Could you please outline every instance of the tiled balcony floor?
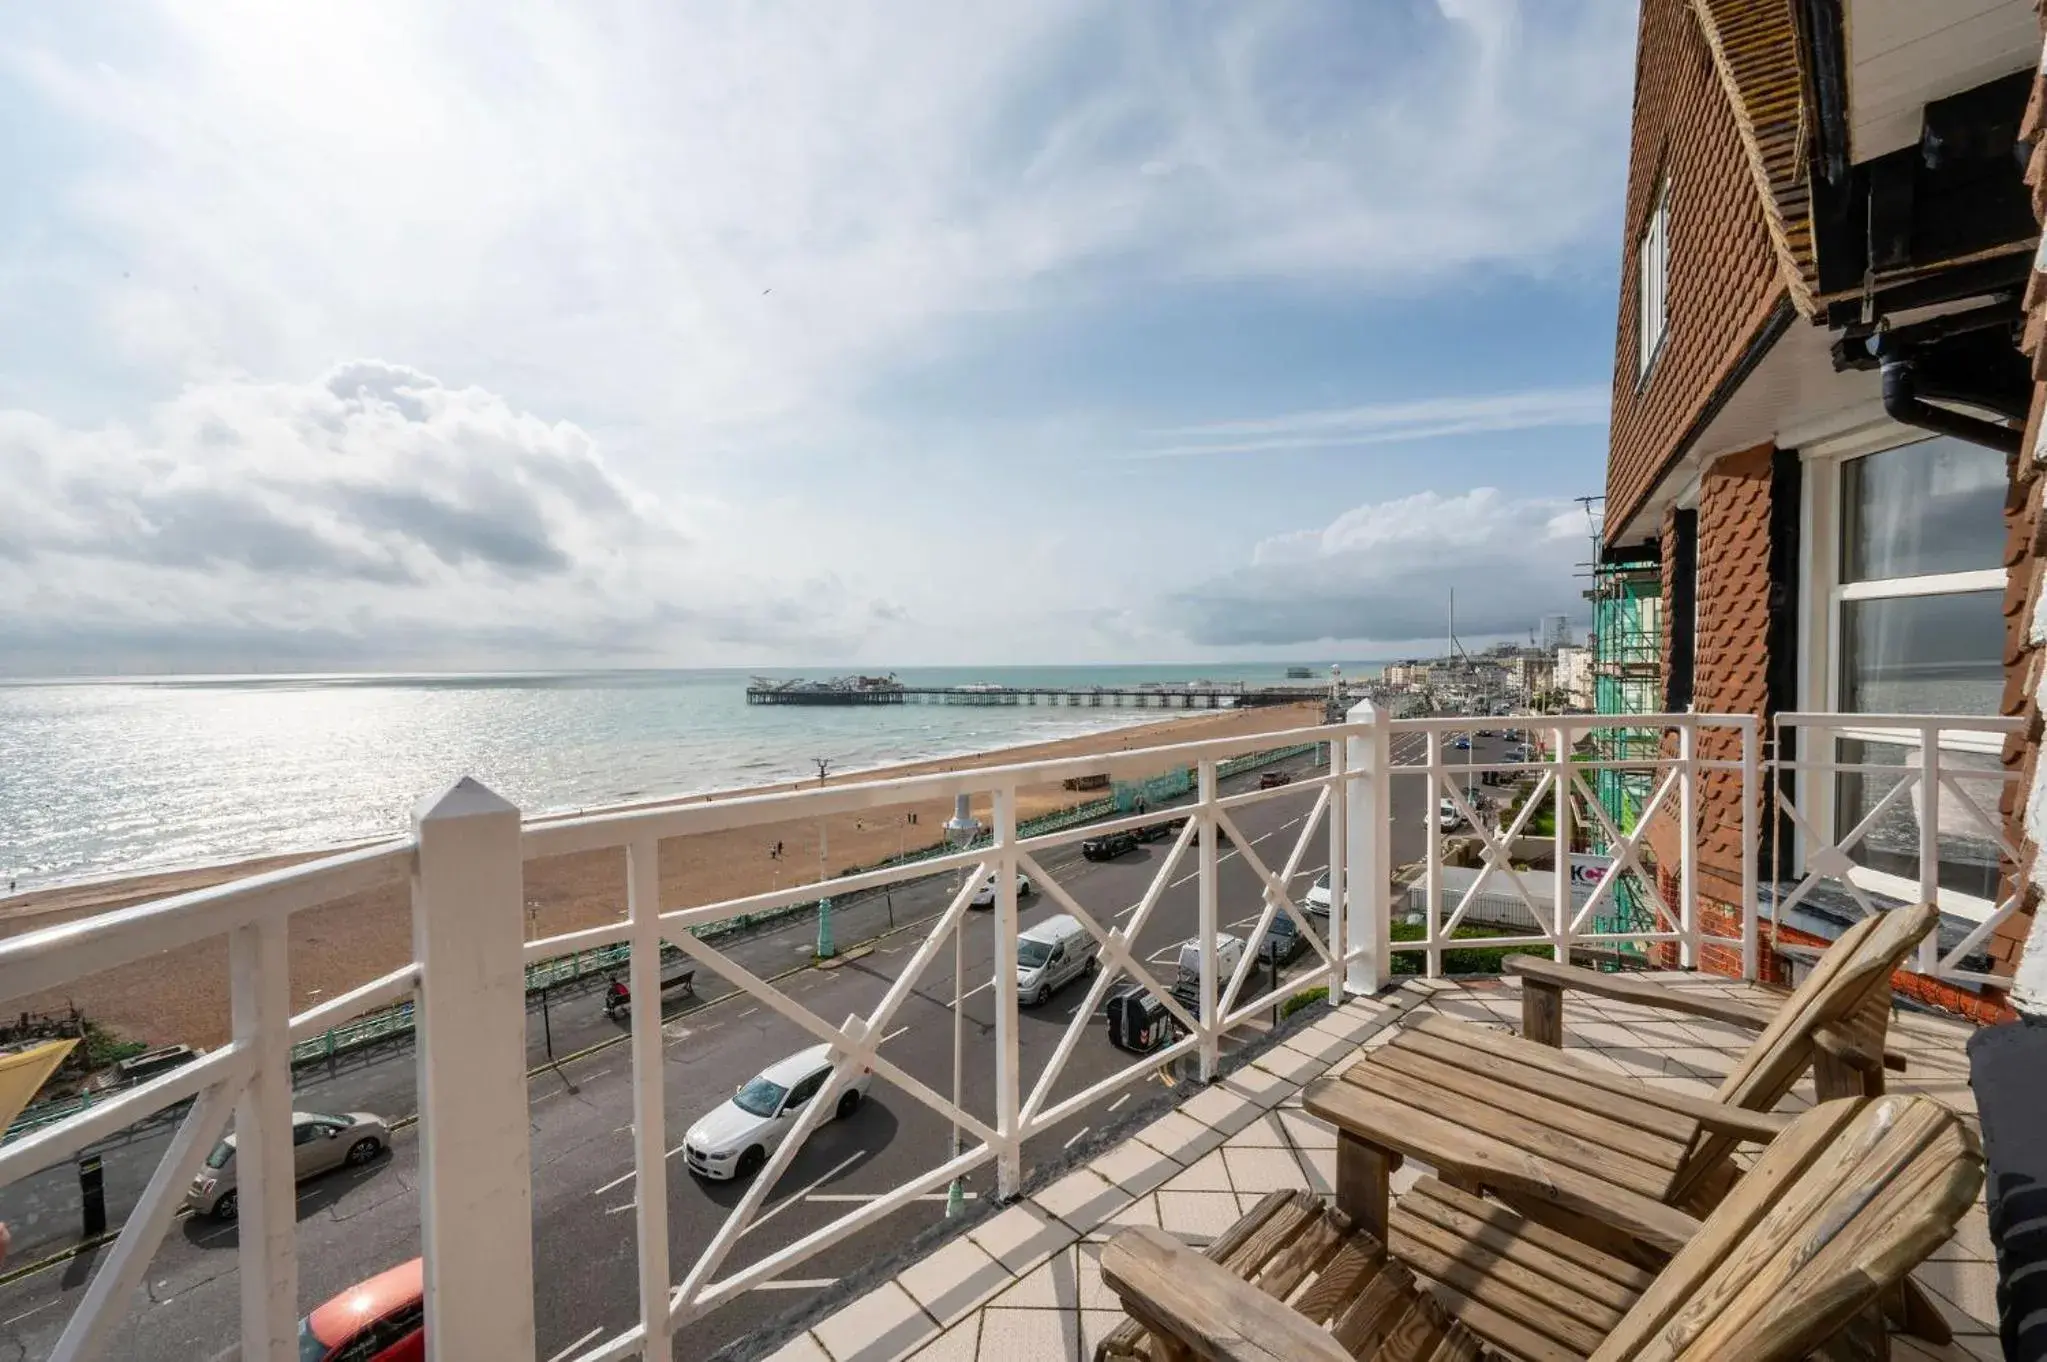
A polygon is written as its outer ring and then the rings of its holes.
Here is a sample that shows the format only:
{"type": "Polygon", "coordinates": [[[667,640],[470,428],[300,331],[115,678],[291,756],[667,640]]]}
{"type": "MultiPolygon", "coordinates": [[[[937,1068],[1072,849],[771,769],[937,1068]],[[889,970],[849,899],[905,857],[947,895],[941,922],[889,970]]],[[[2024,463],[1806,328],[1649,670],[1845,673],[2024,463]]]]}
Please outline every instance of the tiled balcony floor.
{"type": "MultiPolygon", "coordinates": [[[[1427,1010],[1518,1030],[1520,1002],[1514,979],[1476,978],[1463,981],[1410,981],[1377,999],[1353,1001],[1300,1031],[1095,1159],[948,1243],[783,1346],[775,1362],[1080,1362],[1121,1318],[1116,1299],[1099,1280],[1098,1259],[1106,1240],[1126,1225],[1155,1225],[1203,1246],[1271,1189],[1308,1187],[1328,1194],[1334,1176],[1335,1132],[1300,1108],[1305,1083],[1392,1036],[1405,1018],[1427,1010]]],[[[1567,1044],[1580,1058],[1646,1082],[1709,1094],[1751,1038],[1738,1028],[1573,995],[1566,1001],[1567,1044]]],[[[1936,1351],[1895,1339],[1895,1358],[1996,1359],[1994,1258],[1980,1201],[1949,1242],[1915,1274],[1948,1316],[1957,1334],[1954,1346],[1936,1351]]],[[[1892,1076],[1892,1091],[1928,1093],[1974,1120],[1964,1047],[1972,1028],[1962,1021],[1903,1011],[1894,1017],[1889,1047],[1908,1056],[1909,1073],[1892,1076]]],[[[1744,984],[1695,975],[1654,976],[1675,986],[1751,996],[1744,984]]],[[[1412,1160],[1393,1179],[1397,1194],[1424,1172],[1412,1160]]],[[[1783,1109],[1810,1104],[1809,1079],[1783,1109]]]]}

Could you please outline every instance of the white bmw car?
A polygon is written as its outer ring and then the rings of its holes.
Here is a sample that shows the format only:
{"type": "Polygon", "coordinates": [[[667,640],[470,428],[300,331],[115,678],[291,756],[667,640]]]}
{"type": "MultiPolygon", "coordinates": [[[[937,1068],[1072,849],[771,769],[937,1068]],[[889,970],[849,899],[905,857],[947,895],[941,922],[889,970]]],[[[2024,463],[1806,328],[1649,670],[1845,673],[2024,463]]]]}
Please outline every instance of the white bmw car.
{"type": "MultiPolygon", "coordinates": [[[[998,883],[997,874],[992,871],[976,889],[975,893],[970,902],[970,906],[976,908],[990,908],[994,905],[998,883]]],[[[1034,886],[1027,876],[1018,873],[1016,888],[1017,898],[1022,899],[1030,897],[1034,892],[1034,886]]]]}
{"type": "MultiPolygon", "coordinates": [[[[801,1117],[807,1104],[823,1089],[832,1072],[827,1045],[819,1043],[769,1067],[689,1129],[685,1142],[685,1160],[693,1173],[715,1181],[750,1177],[759,1171],[801,1117]]],[[[837,1120],[851,1116],[864,1099],[871,1082],[871,1070],[863,1070],[838,1096],[834,1115],[837,1120]]]]}

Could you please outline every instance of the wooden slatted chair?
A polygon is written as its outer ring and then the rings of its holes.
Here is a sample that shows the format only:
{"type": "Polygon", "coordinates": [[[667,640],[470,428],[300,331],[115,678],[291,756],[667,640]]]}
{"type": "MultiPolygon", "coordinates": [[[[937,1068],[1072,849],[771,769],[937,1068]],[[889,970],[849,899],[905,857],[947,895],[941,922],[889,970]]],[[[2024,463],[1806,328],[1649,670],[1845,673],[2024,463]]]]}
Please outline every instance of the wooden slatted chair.
{"type": "Polygon", "coordinates": [[[1342,1214],[1282,1192],[1266,1199],[1221,1249],[1204,1256],[1155,1229],[1124,1230],[1106,1248],[1101,1271],[1146,1339],[1124,1330],[1121,1356],[1147,1356],[1159,1362],[1464,1362],[1487,1354],[1545,1362],[1773,1362],[1821,1351],[1828,1359],[1884,1355],[1874,1302],[1944,1241],[1978,1194],[1983,1178],[1980,1144],[1954,1113],[1926,1098],[1890,1096],[1825,1102],[1793,1122],[1669,1263],[1652,1275],[1500,1207],[1427,1179],[1402,1199],[1391,1224],[1392,1254],[1342,1214]]]}
{"type": "MultiPolygon", "coordinates": [[[[1772,1012],[1687,989],[1578,968],[1528,956],[1509,957],[1502,968],[1523,980],[1523,1044],[1510,1050],[1533,1064],[1532,1043],[1559,1048],[1563,1042],[1563,993],[1568,990],[1748,1027],[1760,1032],[1711,1099],[1722,1108],[1770,1112],[1812,1068],[1820,1099],[1882,1093],[1884,1067],[1903,1068],[1902,1061],[1884,1054],[1893,975],[1916,946],[1938,924],[1938,909],[1922,903],[1868,917],[1854,925],[1826,950],[1805,980],[1772,1012]]],[[[1726,1195],[1736,1173],[1729,1158],[1741,1135],[1701,1126],[1687,1134],[1666,1188],[1644,1190],[1667,1203],[1703,1213],[1726,1195]]]]}

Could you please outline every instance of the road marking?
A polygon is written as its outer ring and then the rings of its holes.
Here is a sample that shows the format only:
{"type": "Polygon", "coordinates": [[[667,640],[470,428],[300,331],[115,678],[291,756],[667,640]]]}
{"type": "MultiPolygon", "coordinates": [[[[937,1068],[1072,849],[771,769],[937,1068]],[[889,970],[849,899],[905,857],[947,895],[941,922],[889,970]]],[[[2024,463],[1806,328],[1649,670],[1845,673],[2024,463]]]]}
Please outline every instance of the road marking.
{"type": "Polygon", "coordinates": [[[551,1357],[547,1362],[562,1362],[571,1355],[579,1351],[605,1331],[601,1325],[592,1329],[586,1334],[551,1357]]]}
{"type": "Polygon", "coordinates": [[[611,1215],[626,1211],[632,1210],[637,1207],[637,1199],[618,1206],[606,1208],[605,1215],[611,1215]]]}
{"type": "Polygon", "coordinates": [[[1069,1150],[1090,1132],[1091,1127],[1083,1127],[1072,1138],[1067,1141],[1063,1147],[1064,1150],[1069,1150]]]}
{"type": "Polygon", "coordinates": [[[1114,918],[1119,920],[1128,916],[1136,911],[1141,906],[1141,902],[1134,903],[1114,914],[1114,918]]]}
{"type": "Polygon", "coordinates": [[[1162,964],[1166,958],[1175,956],[1180,949],[1180,944],[1176,943],[1162,948],[1147,957],[1145,963],[1150,964],[1162,964]]]}
{"type": "Polygon", "coordinates": [[[556,1087],[544,1091],[537,1096],[529,1099],[529,1105],[535,1105],[546,1098],[559,1095],[570,1090],[566,1087],[556,1087]]]}
{"type": "Polygon", "coordinates": [[[884,1036],[881,1043],[885,1044],[908,1031],[911,1028],[907,1024],[884,1036]]]}
{"type": "MultiPolygon", "coordinates": [[[[1198,869],[1172,882],[1171,887],[1177,887],[1198,878],[1200,873],[1198,869]]],[[[1219,854],[1217,858],[1218,864],[1229,859],[1237,854],[1236,847],[1232,848],[1219,854]]]]}
{"type": "Polygon", "coordinates": [[[738,1019],[743,1019],[756,1013],[761,1010],[758,1006],[747,1009],[738,1015],[738,1019]]]}
{"type": "Polygon", "coordinates": [[[856,1152],[829,1171],[771,1209],[758,1215],[742,1233],[741,1238],[756,1231],[782,1212],[803,1201],[818,1187],[838,1176],[855,1163],[867,1156],[865,1149],[856,1152]]]}
{"type": "Polygon", "coordinates": [[[597,1188],[590,1194],[594,1197],[598,1196],[633,1179],[636,1175],[636,1170],[629,1170],[627,1173],[597,1188]]]}
{"type": "Polygon", "coordinates": [[[994,986],[995,981],[992,979],[973,989],[968,991],[960,996],[962,1001],[994,986]]]}
{"type": "Polygon", "coordinates": [[[1269,832],[1252,839],[1252,844],[1256,845],[1269,839],[1275,833],[1269,832]]]}
{"type": "Polygon", "coordinates": [[[0,1327],[11,1326],[59,1302],[60,1297],[0,1322],[0,1327]]]}
{"type": "MultiPolygon", "coordinates": [[[[817,1203],[866,1203],[879,1199],[887,1193],[833,1193],[815,1192],[807,1195],[806,1200],[817,1203]]],[[[926,1193],[912,1199],[921,1202],[944,1202],[949,1199],[947,1193],[926,1193]]],[[[979,1194],[971,1191],[962,1193],[966,1200],[976,1199],[979,1194]]]]}
{"type": "Polygon", "coordinates": [[[787,1279],[764,1282],[751,1289],[758,1290],[819,1290],[836,1285],[837,1279],[787,1279]]]}
{"type": "Polygon", "coordinates": [[[1108,1111],[1112,1113],[1119,1107],[1130,1099],[1131,1094],[1127,1092],[1120,1096],[1109,1106],[1108,1111]]]}
{"type": "Polygon", "coordinates": [[[1296,826],[1305,821],[1305,815],[1292,820],[1282,825],[1283,828],[1291,828],[1296,826]]]}

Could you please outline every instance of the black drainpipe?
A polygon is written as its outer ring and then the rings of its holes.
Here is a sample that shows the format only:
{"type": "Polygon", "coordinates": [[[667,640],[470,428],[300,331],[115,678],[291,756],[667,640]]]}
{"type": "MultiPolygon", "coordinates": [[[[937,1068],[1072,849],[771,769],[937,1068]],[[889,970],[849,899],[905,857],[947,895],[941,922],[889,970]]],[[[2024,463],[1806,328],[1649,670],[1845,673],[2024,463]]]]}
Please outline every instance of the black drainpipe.
{"type": "Polygon", "coordinates": [[[1901,355],[1884,355],[1881,365],[1882,402],[1886,414],[1900,423],[1999,450],[2008,457],[2018,453],[2022,444],[2022,430],[1996,422],[1970,416],[1924,401],[1918,393],[1919,377],[1915,357],[1908,351],[1901,355]]]}
{"type": "Polygon", "coordinates": [[[2014,456],[2024,439],[2021,428],[2031,396],[2031,383],[2002,373],[1985,348],[2004,358],[2006,341],[1989,333],[2010,328],[2016,319],[2010,300],[2002,298],[1987,305],[1872,334],[1864,342],[1881,369],[1882,406],[1889,416],[1902,424],[1966,440],[2014,456]],[[2007,415],[2011,424],[1966,415],[1928,401],[1955,402],[2007,415]]]}

